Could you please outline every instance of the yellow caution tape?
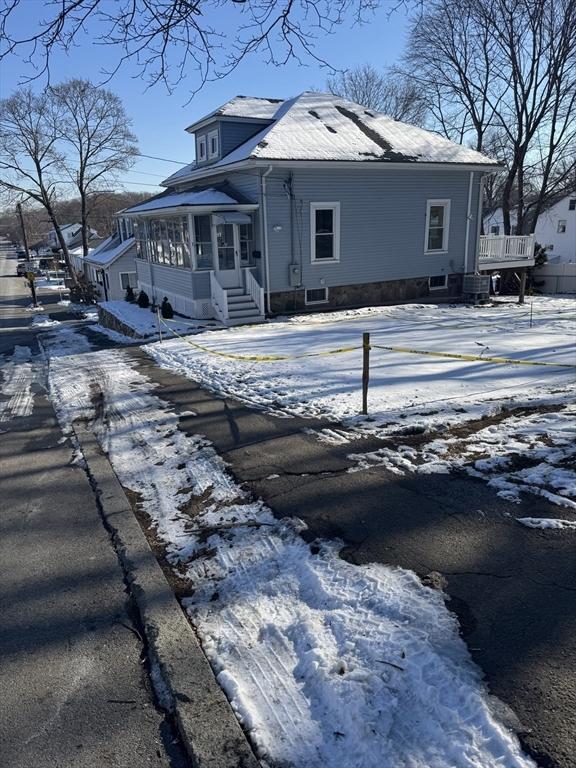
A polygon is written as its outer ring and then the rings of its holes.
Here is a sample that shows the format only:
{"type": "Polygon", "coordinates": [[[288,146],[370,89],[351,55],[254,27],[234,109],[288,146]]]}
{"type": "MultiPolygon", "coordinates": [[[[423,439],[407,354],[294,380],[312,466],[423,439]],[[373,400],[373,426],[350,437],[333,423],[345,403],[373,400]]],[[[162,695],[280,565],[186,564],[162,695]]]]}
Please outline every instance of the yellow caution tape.
{"type": "MultiPolygon", "coordinates": [[[[491,357],[479,355],[439,352],[402,347],[371,344],[371,348],[401,353],[430,356],[443,358],[503,364],[549,367],[576,368],[576,364],[523,360],[501,357],[491,357]]],[[[159,318],[161,323],[180,339],[191,346],[204,352],[213,355],[229,359],[250,362],[269,362],[286,361],[306,358],[336,355],[362,349],[362,346],[355,346],[340,348],[314,353],[307,353],[296,355],[243,355],[218,351],[194,342],[178,333],[175,329],[171,328],[163,319],[159,318]]]]}
{"type": "Polygon", "coordinates": [[[389,351],[412,354],[474,361],[531,366],[561,367],[568,368],[576,368],[576,364],[562,363],[558,363],[547,361],[535,361],[523,360],[501,357],[491,357],[479,355],[438,352],[401,347],[378,345],[372,344],[370,347],[389,351]]]}
{"type": "Polygon", "coordinates": [[[252,362],[272,362],[292,360],[313,357],[326,356],[350,352],[362,348],[359,346],[348,347],[335,349],[314,353],[306,353],[298,355],[243,355],[223,352],[209,348],[191,341],[177,332],[161,319],[160,322],[185,343],[206,353],[229,359],[252,362]]]}

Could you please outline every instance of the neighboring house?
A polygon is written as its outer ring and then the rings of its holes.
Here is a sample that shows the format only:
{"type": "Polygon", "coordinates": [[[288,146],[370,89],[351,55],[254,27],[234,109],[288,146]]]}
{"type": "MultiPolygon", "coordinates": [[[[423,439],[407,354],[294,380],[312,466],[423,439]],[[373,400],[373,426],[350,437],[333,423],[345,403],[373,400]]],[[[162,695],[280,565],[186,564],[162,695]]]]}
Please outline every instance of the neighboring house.
{"type": "MultiPolygon", "coordinates": [[[[81,224],[76,223],[74,224],[66,224],[61,226],[61,232],[68,249],[73,249],[82,245],[82,229],[81,224]]],[[[47,235],[46,240],[48,247],[55,251],[60,249],[60,244],[56,234],[55,230],[50,230],[47,235]]],[[[90,229],[89,234],[89,242],[91,243],[98,239],[98,233],[94,230],[90,229]]]]}
{"type": "Polygon", "coordinates": [[[498,169],[497,163],[482,154],[411,125],[407,125],[330,94],[306,92],[286,101],[238,96],[186,129],[195,136],[196,160],[164,181],[165,193],[122,212],[133,219],[138,251],[136,263],[139,284],[157,303],[166,295],[178,313],[198,318],[217,317],[227,323],[255,321],[270,313],[329,307],[350,307],[424,298],[461,297],[464,274],[477,272],[483,176],[498,169]]]}
{"type": "MultiPolygon", "coordinates": [[[[546,264],[537,270],[536,279],[538,286],[543,292],[554,293],[576,293],[576,192],[567,195],[543,211],[538,218],[534,234],[536,242],[546,248],[548,260],[546,264]]],[[[484,231],[489,235],[497,236],[503,232],[502,208],[498,208],[484,217],[484,231]]],[[[514,226],[516,218],[512,210],[512,225],[514,226]]]]}
{"type": "Polygon", "coordinates": [[[103,241],[84,258],[80,254],[73,256],[76,269],[83,272],[87,280],[95,285],[99,301],[123,300],[128,286],[137,289],[136,269],[135,265],[136,247],[130,220],[119,216],[117,220],[117,228],[115,233],[103,241]]]}

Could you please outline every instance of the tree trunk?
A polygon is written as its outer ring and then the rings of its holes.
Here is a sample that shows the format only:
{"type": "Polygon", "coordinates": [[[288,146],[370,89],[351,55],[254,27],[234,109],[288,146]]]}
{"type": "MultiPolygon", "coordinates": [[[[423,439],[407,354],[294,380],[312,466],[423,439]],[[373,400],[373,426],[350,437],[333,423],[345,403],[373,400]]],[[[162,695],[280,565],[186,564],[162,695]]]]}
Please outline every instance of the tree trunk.
{"type": "Polygon", "coordinates": [[[88,256],[89,244],[89,239],[88,235],[89,229],[87,220],[88,216],[87,212],[86,195],[85,191],[81,191],[81,215],[82,237],[82,246],[84,259],[88,256]]]}
{"type": "Polygon", "coordinates": [[[77,275],[71,260],[68,248],[56,216],[50,203],[46,201],[45,206],[51,221],[64,257],[73,285],[77,286],[77,275]]]}

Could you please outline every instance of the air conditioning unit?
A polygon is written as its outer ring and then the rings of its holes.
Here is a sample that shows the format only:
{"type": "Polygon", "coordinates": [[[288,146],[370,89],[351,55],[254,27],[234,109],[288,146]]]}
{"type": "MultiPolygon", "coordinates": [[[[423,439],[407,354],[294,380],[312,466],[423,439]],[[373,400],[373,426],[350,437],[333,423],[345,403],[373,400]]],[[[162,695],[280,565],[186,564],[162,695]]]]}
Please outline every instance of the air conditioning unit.
{"type": "Polygon", "coordinates": [[[463,296],[465,301],[470,301],[476,304],[488,302],[490,299],[490,275],[466,274],[463,278],[463,296]]]}

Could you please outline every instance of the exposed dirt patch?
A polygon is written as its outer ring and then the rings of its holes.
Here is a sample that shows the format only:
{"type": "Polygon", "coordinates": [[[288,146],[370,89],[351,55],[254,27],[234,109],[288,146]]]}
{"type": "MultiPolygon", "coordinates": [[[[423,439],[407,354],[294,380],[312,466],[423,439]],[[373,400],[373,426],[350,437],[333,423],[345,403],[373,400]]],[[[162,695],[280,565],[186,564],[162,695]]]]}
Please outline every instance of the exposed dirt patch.
{"type": "Polygon", "coordinates": [[[163,542],[158,536],[154,527],[144,509],[141,494],[123,486],[123,490],[140,525],[169,585],[178,599],[193,596],[194,590],[190,583],[183,575],[183,570],[168,562],[166,555],[166,549],[163,542]]]}

